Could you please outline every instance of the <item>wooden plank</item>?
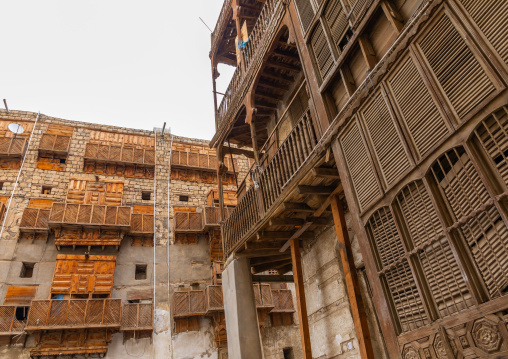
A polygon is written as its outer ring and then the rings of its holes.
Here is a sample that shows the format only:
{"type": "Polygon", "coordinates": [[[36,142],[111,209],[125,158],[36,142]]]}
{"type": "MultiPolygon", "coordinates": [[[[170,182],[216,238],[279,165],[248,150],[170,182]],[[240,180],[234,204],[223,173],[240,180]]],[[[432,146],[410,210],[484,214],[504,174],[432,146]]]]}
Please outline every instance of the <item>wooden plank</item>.
{"type": "Polygon", "coordinates": [[[269,222],[269,226],[300,226],[304,224],[305,220],[298,218],[271,218],[269,222]]]}
{"type": "Polygon", "coordinates": [[[332,179],[340,179],[340,176],[336,168],[318,168],[313,168],[312,172],[315,177],[325,178],[332,179]]]}
{"type": "Polygon", "coordinates": [[[338,196],[335,196],[331,203],[336,233],[338,238],[340,255],[344,272],[348,294],[360,352],[361,359],[374,359],[374,355],[367,321],[367,317],[363,303],[361,292],[358,280],[348,232],[342,204],[338,196]]]}
{"type": "Polygon", "coordinates": [[[37,291],[38,286],[8,286],[7,290],[3,304],[4,305],[28,306],[35,296],[37,291]]]}
{"type": "Polygon", "coordinates": [[[303,273],[301,263],[300,245],[298,239],[293,239],[291,242],[291,248],[293,271],[297,302],[297,307],[302,346],[303,359],[312,359],[312,355],[310,337],[308,318],[307,312],[306,301],[303,279],[303,273]]]}
{"type": "Polygon", "coordinates": [[[42,199],[30,199],[28,207],[30,208],[39,209],[51,209],[54,202],[56,202],[56,200],[42,199]]]}
{"type": "Polygon", "coordinates": [[[315,186],[299,185],[297,188],[297,192],[298,194],[307,195],[328,195],[332,193],[334,191],[335,187],[331,186],[315,186]]]}
{"type": "Polygon", "coordinates": [[[153,215],[154,213],[154,207],[152,206],[134,205],[133,208],[133,214],[149,214],[153,215]]]}
{"type": "Polygon", "coordinates": [[[294,282],[294,276],[292,275],[252,275],[252,282],[255,283],[262,283],[260,282],[266,283],[275,282],[290,283],[294,282]]]}

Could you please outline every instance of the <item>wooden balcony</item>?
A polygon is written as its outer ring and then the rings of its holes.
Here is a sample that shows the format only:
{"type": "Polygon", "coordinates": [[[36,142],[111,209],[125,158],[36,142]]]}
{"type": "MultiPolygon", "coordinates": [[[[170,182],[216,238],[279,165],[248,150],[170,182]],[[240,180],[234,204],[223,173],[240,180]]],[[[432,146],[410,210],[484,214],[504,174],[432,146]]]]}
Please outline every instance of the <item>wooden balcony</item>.
{"type": "MultiPolygon", "coordinates": [[[[219,207],[204,207],[203,210],[204,229],[208,229],[220,227],[220,211],[219,207]]],[[[234,208],[229,207],[225,207],[225,218],[229,217],[234,208]]]]}
{"type": "Polygon", "coordinates": [[[291,313],[295,312],[295,308],[293,302],[293,298],[291,290],[287,289],[280,289],[276,290],[272,289],[272,295],[274,307],[271,311],[271,313],[291,313]]]}
{"type": "Polygon", "coordinates": [[[173,298],[173,303],[174,309],[173,313],[175,318],[181,317],[200,316],[207,314],[207,304],[206,295],[204,290],[194,290],[190,291],[178,291],[174,293],[173,298]]]}
{"type": "MultiPolygon", "coordinates": [[[[266,53],[278,27],[281,21],[285,8],[282,0],[266,0],[258,16],[254,26],[243,49],[236,49],[241,52],[237,58],[241,58],[246,68],[242,70],[242,66],[238,66],[221,102],[216,115],[220,132],[234,116],[236,111],[238,111],[245,95],[245,90],[249,87],[254,76],[250,76],[257,71],[261,65],[261,61],[266,53]]],[[[220,37],[219,31],[225,27],[223,18],[219,17],[218,29],[217,36],[212,37],[212,52],[219,47],[215,44],[216,38],[220,37]]],[[[229,14],[229,10],[227,7],[222,10],[229,14]]]]}
{"type": "Polygon", "coordinates": [[[51,210],[47,209],[24,208],[24,209],[19,228],[21,233],[48,233],[49,231],[48,223],[51,210]]]}
{"type": "Polygon", "coordinates": [[[4,137],[0,139],[0,158],[20,158],[24,155],[27,145],[28,141],[23,138],[14,138],[4,137]]]}
{"type": "MultiPolygon", "coordinates": [[[[190,152],[173,150],[171,156],[171,164],[173,168],[191,169],[201,171],[206,171],[217,172],[217,159],[216,155],[196,153],[197,152],[190,152]]],[[[233,159],[231,162],[231,158],[225,158],[224,162],[229,172],[233,172],[234,167],[238,173],[238,164],[237,159],[233,159]]]]}
{"type": "MultiPolygon", "coordinates": [[[[288,240],[296,227],[304,225],[306,217],[310,217],[320,206],[315,196],[325,196],[333,191],[337,185],[338,175],[336,169],[315,169],[324,163],[324,157],[316,151],[318,141],[312,123],[308,109],[303,115],[277,150],[270,157],[266,156],[263,160],[258,178],[259,189],[252,185],[223,224],[224,244],[227,255],[253,237],[261,241],[271,240],[276,241],[288,240]],[[273,219],[274,215],[281,218],[273,219]]],[[[317,224],[309,224],[307,229],[312,230],[317,224]]],[[[319,216],[328,213],[323,210],[315,214],[319,216]]]]}
{"type": "Polygon", "coordinates": [[[59,154],[66,155],[69,151],[71,140],[71,136],[67,136],[52,134],[44,134],[41,139],[39,146],[39,154],[59,154]]]}
{"type": "Polygon", "coordinates": [[[224,311],[224,305],[223,298],[222,285],[211,285],[206,288],[207,312],[211,312],[224,311]]]}
{"type": "Polygon", "coordinates": [[[204,231],[203,222],[203,212],[175,212],[174,221],[174,233],[200,233],[204,231]]]}
{"type": "Polygon", "coordinates": [[[36,300],[32,302],[26,325],[26,331],[33,331],[63,329],[105,328],[119,328],[121,324],[121,314],[122,308],[120,299],[68,299],[66,300],[36,300]]]}
{"type": "Polygon", "coordinates": [[[49,219],[49,227],[70,227],[93,228],[115,229],[128,231],[131,226],[131,207],[94,205],[59,203],[54,203],[52,207],[49,219]]]}
{"type": "Polygon", "coordinates": [[[131,214],[131,227],[130,234],[138,236],[153,236],[154,232],[154,214],[131,214]]]}
{"type": "Polygon", "coordinates": [[[123,304],[122,311],[121,331],[151,331],[153,328],[153,303],[135,303],[133,304],[123,304]]]}
{"type": "Polygon", "coordinates": [[[26,307],[6,306],[0,306],[0,336],[8,336],[20,334],[24,332],[26,321],[21,321],[16,318],[16,310],[27,310],[26,307]]]}
{"type": "Polygon", "coordinates": [[[103,162],[113,164],[130,164],[141,165],[149,167],[153,167],[155,164],[155,151],[150,149],[142,149],[123,146],[105,145],[89,143],[86,146],[84,157],[85,161],[103,162]]]}

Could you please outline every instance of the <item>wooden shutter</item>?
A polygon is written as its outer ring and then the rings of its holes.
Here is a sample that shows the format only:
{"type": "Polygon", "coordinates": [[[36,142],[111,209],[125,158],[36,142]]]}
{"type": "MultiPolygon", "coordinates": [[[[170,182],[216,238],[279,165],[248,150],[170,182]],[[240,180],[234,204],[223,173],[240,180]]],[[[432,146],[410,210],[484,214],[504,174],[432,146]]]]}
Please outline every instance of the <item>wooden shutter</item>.
{"type": "Polygon", "coordinates": [[[459,0],[467,11],[490,42],[494,48],[500,55],[504,62],[508,64],[508,43],[506,34],[506,30],[508,27],[508,2],[505,0],[488,0],[484,1],[470,0],[459,0]]]}
{"type": "Polygon", "coordinates": [[[432,98],[428,89],[419,74],[412,58],[408,56],[387,82],[388,88],[390,89],[403,121],[409,133],[420,158],[421,158],[440,141],[447,136],[449,132],[444,120],[432,98]]]}
{"type": "Polygon", "coordinates": [[[506,185],[508,185],[508,107],[504,107],[499,110],[494,112],[483,121],[481,123],[474,132],[476,141],[485,152],[490,160],[493,167],[495,167],[506,185]]]}
{"type": "Polygon", "coordinates": [[[345,13],[343,10],[339,0],[331,0],[327,6],[324,15],[326,20],[330,28],[332,37],[336,45],[338,45],[342,39],[346,31],[349,27],[349,22],[345,13]]]}
{"type": "Polygon", "coordinates": [[[316,27],[311,36],[310,41],[315,61],[319,70],[320,75],[322,80],[326,78],[334,63],[332,56],[331,51],[321,24],[319,23],[316,27]]]}
{"type": "Polygon", "coordinates": [[[508,293],[508,230],[471,161],[461,146],[444,153],[431,167],[431,173],[435,182],[440,190],[452,213],[454,223],[450,228],[457,229],[458,234],[469,247],[491,297],[496,297],[508,293]]]}
{"type": "Polygon", "coordinates": [[[347,132],[341,137],[340,142],[357,197],[361,211],[365,208],[382,194],[372,165],[369,159],[368,152],[364,142],[357,122],[355,121],[347,132]]]}
{"type": "Polygon", "coordinates": [[[37,290],[37,286],[8,286],[3,305],[24,306],[29,306],[31,302],[35,297],[37,290]]]}
{"type": "Polygon", "coordinates": [[[300,20],[304,33],[307,32],[312,22],[314,15],[314,11],[310,2],[310,0],[295,0],[295,4],[298,11],[299,16],[300,20]]]}
{"type": "Polygon", "coordinates": [[[438,217],[423,183],[420,179],[411,183],[403,189],[396,198],[396,202],[402,214],[401,221],[407,228],[413,246],[422,248],[418,253],[418,258],[425,275],[425,279],[432,294],[442,318],[474,305],[472,299],[453,254],[438,217]]]}
{"type": "Polygon", "coordinates": [[[405,252],[394,222],[393,216],[389,208],[383,207],[373,214],[368,223],[368,232],[377,251],[379,263],[382,268],[387,267],[385,274],[386,284],[400,324],[402,332],[410,331],[428,324],[429,322],[413,276],[407,259],[403,259],[405,252]],[[398,260],[398,264],[394,265],[398,260]]]}
{"type": "Polygon", "coordinates": [[[469,48],[461,35],[453,25],[449,17],[443,13],[441,17],[430,30],[418,43],[444,92],[460,119],[462,119],[481,102],[496,91],[495,86],[469,48]]]}
{"type": "Polygon", "coordinates": [[[396,180],[410,167],[410,163],[400,137],[395,126],[394,120],[389,111],[385,100],[380,99],[371,100],[361,111],[367,131],[373,146],[375,154],[379,163],[384,180],[387,186],[391,185],[396,180]]]}

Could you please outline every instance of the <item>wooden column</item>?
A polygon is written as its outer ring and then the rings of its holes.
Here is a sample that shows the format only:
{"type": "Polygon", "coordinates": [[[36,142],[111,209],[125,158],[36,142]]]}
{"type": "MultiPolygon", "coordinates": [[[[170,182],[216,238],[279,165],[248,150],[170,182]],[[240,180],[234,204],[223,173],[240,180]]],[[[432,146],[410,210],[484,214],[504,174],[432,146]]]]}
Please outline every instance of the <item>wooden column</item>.
{"type": "Polygon", "coordinates": [[[217,163],[218,189],[219,201],[220,213],[220,217],[221,221],[225,221],[224,205],[223,194],[223,182],[222,180],[224,168],[223,160],[224,162],[223,148],[223,144],[222,144],[218,146],[217,151],[217,163]]]}
{"type": "Polygon", "coordinates": [[[331,204],[335,228],[339,244],[340,255],[345,276],[348,294],[358,342],[359,344],[360,354],[362,359],[374,359],[374,355],[366,316],[355,266],[345,219],[342,204],[339,198],[336,195],[332,200],[331,204]]]}
{"type": "Polygon", "coordinates": [[[296,292],[298,316],[299,318],[299,324],[301,336],[303,359],[312,359],[312,355],[307,311],[305,294],[303,280],[303,274],[301,264],[301,259],[299,239],[291,239],[291,250],[293,270],[294,280],[296,292]]]}
{"type": "Polygon", "coordinates": [[[258,166],[260,165],[259,152],[258,144],[257,143],[256,126],[253,120],[250,124],[251,136],[253,149],[255,162],[258,166]]]}
{"type": "Polygon", "coordinates": [[[218,120],[218,104],[216,86],[216,80],[218,76],[218,72],[215,64],[213,67],[212,65],[212,73],[213,87],[214,105],[215,125],[216,130],[217,132],[219,127],[218,120]]]}

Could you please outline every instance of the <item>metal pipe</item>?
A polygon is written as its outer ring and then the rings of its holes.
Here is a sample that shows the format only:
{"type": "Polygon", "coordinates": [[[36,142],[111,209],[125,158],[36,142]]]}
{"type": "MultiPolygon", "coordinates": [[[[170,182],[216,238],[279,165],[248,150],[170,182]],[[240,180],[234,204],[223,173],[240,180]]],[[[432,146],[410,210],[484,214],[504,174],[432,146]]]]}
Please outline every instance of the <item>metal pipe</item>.
{"type": "MultiPolygon", "coordinates": [[[[170,151],[168,162],[168,177],[167,200],[168,213],[167,218],[168,227],[167,250],[167,266],[168,288],[168,310],[169,318],[171,318],[171,295],[170,291],[171,287],[170,282],[170,249],[169,251],[170,243],[170,195],[171,173],[172,146],[173,144],[174,136],[171,134],[170,151]]],[[[171,357],[173,357],[173,349],[172,351],[173,346],[170,344],[171,357]]],[[[170,337],[172,337],[171,328],[171,324],[169,327],[170,337]]]]}
{"type": "Polygon", "coordinates": [[[22,172],[26,157],[28,153],[30,146],[33,134],[37,124],[40,116],[40,111],[37,115],[34,125],[32,129],[25,153],[18,173],[14,187],[11,193],[4,217],[2,224],[2,226],[0,232],[0,238],[1,240],[3,234],[4,228],[9,212],[11,203],[19,181],[20,176],[22,172]]]}
{"type": "MultiPolygon", "coordinates": [[[[153,319],[152,317],[153,322],[152,337],[155,338],[155,328],[156,298],[155,294],[156,290],[155,291],[156,285],[156,265],[155,261],[156,255],[156,201],[157,195],[156,197],[157,190],[156,186],[157,180],[157,130],[158,129],[154,128],[155,139],[154,150],[155,155],[154,162],[155,166],[154,167],[154,202],[153,206],[154,212],[154,221],[153,228],[154,232],[153,241],[153,315],[153,319]]],[[[152,346],[152,358],[155,358],[155,342],[152,346]]]]}

